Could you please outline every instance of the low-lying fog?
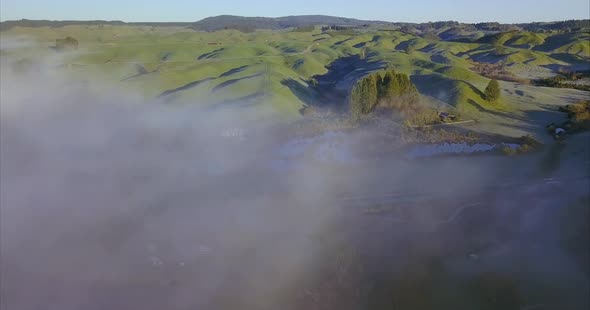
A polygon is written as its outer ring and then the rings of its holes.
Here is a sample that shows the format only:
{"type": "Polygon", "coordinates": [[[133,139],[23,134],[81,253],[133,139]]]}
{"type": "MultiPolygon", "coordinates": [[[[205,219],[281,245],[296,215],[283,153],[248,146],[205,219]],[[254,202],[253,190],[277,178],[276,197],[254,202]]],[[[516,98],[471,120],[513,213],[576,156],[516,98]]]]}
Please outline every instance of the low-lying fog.
{"type": "MultiPolygon", "coordinates": [[[[167,105],[106,85],[82,83],[49,65],[18,73],[12,71],[9,59],[3,59],[0,88],[0,305],[2,309],[446,309],[582,309],[588,305],[588,245],[580,234],[587,230],[588,179],[577,175],[559,184],[527,179],[534,165],[514,165],[511,158],[450,158],[420,161],[394,157],[377,160],[339,157],[321,145],[313,149],[320,157],[299,155],[301,140],[282,140],[271,127],[231,109],[206,111],[197,105],[167,105]]],[[[332,139],[349,154],[365,146],[354,134],[334,133],[332,139]]]]}

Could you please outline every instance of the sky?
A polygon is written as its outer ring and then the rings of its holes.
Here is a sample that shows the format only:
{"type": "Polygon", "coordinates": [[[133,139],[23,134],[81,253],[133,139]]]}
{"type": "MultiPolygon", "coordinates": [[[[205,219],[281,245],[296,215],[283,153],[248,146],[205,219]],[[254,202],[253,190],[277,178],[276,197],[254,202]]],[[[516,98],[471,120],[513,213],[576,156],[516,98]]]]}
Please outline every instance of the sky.
{"type": "Polygon", "coordinates": [[[338,0],[298,1],[262,0],[239,1],[235,0],[162,0],[156,1],[142,0],[3,0],[0,3],[0,20],[31,19],[72,20],[119,20],[132,22],[136,21],[187,22],[196,21],[209,16],[222,15],[261,16],[274,17],[292,15],[319,14],[374,20],[402,22],[422,22],[446,20],[454,20],[462,22],[472,22],[495,21],[508,23],[576,19],[590,19],[590,0],[453,0],[382,0],[360,1],[338,0]]]}

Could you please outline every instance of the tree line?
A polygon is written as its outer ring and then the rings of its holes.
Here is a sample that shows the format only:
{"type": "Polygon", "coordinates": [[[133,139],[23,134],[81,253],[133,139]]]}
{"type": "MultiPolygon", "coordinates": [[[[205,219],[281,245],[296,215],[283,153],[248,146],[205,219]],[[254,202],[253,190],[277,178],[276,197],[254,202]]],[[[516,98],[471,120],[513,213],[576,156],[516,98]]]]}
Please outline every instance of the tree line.
{"type": "Polygon", "coordinates": [[[402,73],[398,73],[393,69],[387,69],[383,76],[379,73],[374,73],[367,76],[358,81],[353,87],[350,96],[350,108],[352,117],[357,119],[372,112],[377,108],[393,109],[402,111],[413,108],[417,105],[419,98],[419,94],[415,86],[406,74],[402,73]]]}

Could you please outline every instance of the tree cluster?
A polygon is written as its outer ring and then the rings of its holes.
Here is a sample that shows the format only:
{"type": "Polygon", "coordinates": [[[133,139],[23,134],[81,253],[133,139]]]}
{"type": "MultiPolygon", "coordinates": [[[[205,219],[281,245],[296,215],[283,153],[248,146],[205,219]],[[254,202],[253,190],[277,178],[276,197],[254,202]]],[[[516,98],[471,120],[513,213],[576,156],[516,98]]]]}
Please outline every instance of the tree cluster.
{"type": "Polygon", "coordinates": [[[251,33],[256,31],[256,27],[252,25],[229,25],[222,28],[225,30],[235,30],[239,31],[243,33],[251,33]]]}
{"type": "Polygon", "coordinates": [[[394,69],[390,69],[385,72],[383,77],[378,73],[373,73],[358,81],[351,91],[350,102],[350,107],[353,118],[358,118],[363,115],[369,114],[377,107],[403,111],[409,108],[416,106],[419,98],[417,89],[406,74],[400,73],[396,73],[394,69]]]}
{"type": "Polygon", "coordinates": [[[328,26],[324,26],[320,29],[323,31],[327,31],[331,30],[334,31],[338,31],[349,30],[353,28],[354,27],[348,26],[341,26],[335,25],[332,25],[328,26]]]}
{"type": "Polygon", "coordinates": [[[557,75],[553,77],[535,80],[534,85],[541,86],[559,88],[569,88],[581,90],[586,91],[590,91],[590,85],[584,84],[582,83],[578,84],[573,82],[590,76],[590,70],[585,71],[575,72],[562,72],[557,75]]]}
{"type": "Polygon", "coordinates": [[[56,45],[55,47],[57,51],[61,51],[69,49],[77,49],[78,47],[78,42],[77,40],[69,36],[64,39],[56,39],[56,45]]]}
{"type": "Polygon", "coordinates": [[[295,32],[311,32],[315,30],[315,26],[313,25],[305,25],[307,26],[302,26],[296,27],[291,31],[295,32]]]}

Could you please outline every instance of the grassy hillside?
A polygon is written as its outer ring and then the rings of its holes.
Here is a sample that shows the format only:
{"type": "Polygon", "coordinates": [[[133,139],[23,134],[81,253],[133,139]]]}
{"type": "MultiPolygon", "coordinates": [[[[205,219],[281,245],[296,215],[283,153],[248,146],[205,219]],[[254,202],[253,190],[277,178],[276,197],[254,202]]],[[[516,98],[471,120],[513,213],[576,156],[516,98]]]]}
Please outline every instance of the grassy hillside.
{"type": "MultiPolygon", "coordinates": [[[[588,66],[588,32],[567,33],[563,34],[510,31],[483,36],[475,43],[450,42],[427,36],[423,37],[400,31],[381,29],[377,26],[323,31],[320,26],[296,31],[265,31],[243,32],[231,29],[213,32],[200,32],[181,27],[167,27],[89,24],[58,27],[14,27],[2,32],[2,38],[20,42],[14,47],[2,49],[2,55],[23,62],[41,61],[42,56],[49,56],[55,64],[88,80],[100,75],[102,81],[115,84],[138,92],[147,98],[158,98],[170,104],[185,103],[216,107],[236,107],[243,111],[271,110],[282,119],[295,119],[301,117],[299,111],[304,106],[329,104],[346,105],[346,98],[321,93],[332,87],[344,92],[357,79],[370,72],[389,67],[409,75],[423,95],[433,98],[472,117],[485,119],[490,111],[506,108],[523,100],[530,104],[543,98],[535,94],[537,87],[520,91],[517,100],[510,95],[515,84],[503,83],[506,101],[503,106],[492,106],[483,99],[483,92],[489,79],[471,70],[478,63],[502,65],[508,72],[531,79],[549,76],[559,70],[578,69],[588,66]],[[80,42],[76,52],[60,53],[51,48],[56,40],[70,35],[80,42]],[[323,81],[319,88],[312,84],[312,78],[323,81]]],[[[450,36],[467,35],[466,31],[445,26],[437,29],[438,33],[450,36]]],[[[553,101],[563,90],[551,89],[557,95],[546,98],[553,101]]],[[[289,18],[290,23],[298,22],[296,18],[289,18]]]]}

